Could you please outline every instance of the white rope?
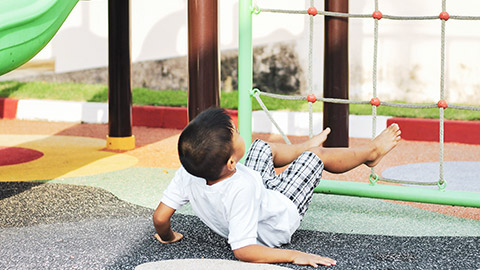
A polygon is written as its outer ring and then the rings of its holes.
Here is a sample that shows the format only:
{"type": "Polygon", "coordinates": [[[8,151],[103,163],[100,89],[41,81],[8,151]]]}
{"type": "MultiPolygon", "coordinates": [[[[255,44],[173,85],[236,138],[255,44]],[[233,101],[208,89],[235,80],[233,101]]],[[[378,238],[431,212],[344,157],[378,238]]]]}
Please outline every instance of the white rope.
{"type": "MultiPolygon", "coordinates": [[[[382,19],[399,20],[439,20],[439,15],[419,16],[402,16],[394,15],[382,14],[382,19]]],[[[317,15],[336,17],[362,18],[372,18],[372,14],[357,14],[349,13],[333,12],[317,10],[317,15]]],[[[255,10],[258,12],[274,13],[287,14],[293,14],[304,15],[308,14],[308,10],[299,10],[279,9],[261,8],[257,7],[255,10]]],[[[448,19],[459,20],[480,20],[480,16],[470,16],[450,15],[448,19]]],[[[378,10],[378,8],[375,9],[378,10]]]]}
{"type": "MultiPolygon", "coordinates": [[[[313,93],[313,85],[312,81],[313,75],[313,56],[314,24],[314,16],[309,16],[309,51],[308,55],[309,60],[308,71],[308,85],[309,93],[313,93]]],[[[309,138],[313,137],[313,107],[311,102],[309,102],[309,138]]],[[[314,0],[310,0],[310,6],[314,6],[314,0]]]]}
{"type": "MultiPolygon", "coordinates": [[[[429,109],[430,108],[439,108],[440,131],[439,132],[440,156],[440,165],[439,180],[435,182],[420,182],[381,178],[376,175],[373,166],[371,169],[371,177],[375,178],[374,182],[379,180],[393,183],[419,185],[438,185],[440,189],[444,188],[446,184],[444,177],[444,135],[445,108],[441,107],[437,104],[409,104],[386,102],[381,102],[381,105],[393,107],[429,109]]],[[[255,89],[254,94],[255,97],[272,122],[279,131],[286,142],[290,145],[290,142],[273,118],[268,110],[260,98],[260,94],[274,98],[290,100],[306,100],[307,98],[303,96],[291,96],[268,93],[255,89]]],[[[378,50],[378,25],[379,19],[374,19],[374,48],[373,59],[372,82],[373,97],[377,99],[378,50]]],[[[440,100],[445,100],[445,20],[441,19],[441,56],[440,79],[440,100]]],[[[310,93],[313,93],[313,87],[312,83],[313,73],[313,41],[314,33],[313,29],[314,21],[314,16],[309,15],[309,50],[308,83],[307,88],[310,93]]],[[[404,20],[438,20],[440,16],[404,16],[382,15],[381,19],[404,20]]],[[[329,103],[346,104],[370,104],[370,101],[363,101],[344,99],[317,97],[316,100],[329,103]]],[[[367,18],[371,18],[372,14],[354,14],[335,12],[317,11],[318,15],[342,17],[367,18]]],[[[255,4],[255,9],[256,13],[263,12],[294,14],[308,14],[308,10],[261,9],[255,4]]],[[[377,112],[377,105],[372,105],[372,139],[376,138],[377,112]]],[[[313,137],[313,104],[309,101],[309,137],[313,137]]],[[[448,107],[454,109],[480,111],[480,107],[449,104],[448,107]]],[[[466,20],[480,20],[480,16],[463,16],[449,15],[449,19],[466,20]]],[[[446,12],[446,0],[442,0],[442,12],[446,12]]],[[[375,0],[375,11],[379,11],[378,0],[375,0]]],[[[313,7],[314,1],[310,0],[310,6],[313,7]]]]}
{"type": "MultiPolygon", "coordinates": [[[[372,79],[372,96],[377,99],[377,74],[378,72],[377,67],[378,45],[378,19],[374,19],[374,49],[373,56],[372,79]]],[[[372,104],[372,140],[375,139],[376,135],[377,113],[377,106],[376,106],[372,104]]],[[[374,0],[375,6],[375,10],[377,11],[379,7],[378,6],[378,0],[374,0]]],[[[375,167],[371,167],[371,175],[376,175],[375,171],[375,167]]]]}
{"type": "Polygon", "coordinates": [[[267,115],[267,116],[277,129],[286,143],[289,144],[291,144],[290,140],[288,138],[280,127],[274,119],[270,112],[261,99],[259,95],[259,91],[258,90],[254,90],[253,96],[255,97],[258,103],[259,103],[263,110],[267,115]]]}
{"type": "MultiPolygon", "coordinates": [[[[440,160],[439,165],[439,179],[438,181],[439,187],[444,188],[446,183],[444,177],[444,108],[440,106],[439,110],[440,118],[439,137],[440,151],[439,155],[440,160]]],[[[440,82],[440,100],[445,100],[445,20],[441,20],[441,59],[440,82]]],[[[442,12],[446,12],[446,0],[442,0],[442,12]]]]}

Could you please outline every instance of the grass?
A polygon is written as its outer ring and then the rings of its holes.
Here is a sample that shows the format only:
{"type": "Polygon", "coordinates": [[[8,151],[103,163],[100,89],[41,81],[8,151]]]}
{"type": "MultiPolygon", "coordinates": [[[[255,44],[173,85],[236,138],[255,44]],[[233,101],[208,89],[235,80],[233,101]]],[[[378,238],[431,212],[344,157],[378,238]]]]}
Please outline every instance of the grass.
{"type": "MultiPolygon", "coordinates": [[[[108,89],[106,85],[93,85],[74,83],[27,82],[5,81],[0,83],[0,97],[6,97],[20,99],[41,99],[94,102],[107,102],[108,98],[108,89]]],[[[142,88],[133,88],[132,93],[133,105],[144,105],[186,107],[188,98],[187,92],[178,90],[164,90],[160,91],[142,88]]],[[[439,118],[439,110],[435,108],[429,109],[413,109],[379,106],[376,112],[380,115],[402,117],[427,118],[439,118]]],[[[269,110],[308,111],[308,104],[304,101],[281,100],[262,96],[263,101],[269,110]]],[[[480,120],[480,111],[470,111],[453,109],[449,108],[445,112],[446,119],[467,120],[480,120]]],[[[225,108],[238,109],[238,92],[221,92],[221,106],[225,108]]],[[[362,105],[352,104],[350,107],[350,114],[361,115],[371,115],[371,105],[362,105]]],[[[322,104],[319,102],[314,104],[313,110],[317,112],[322,111],[322,104]]],[[[261,110],[260,106],[254,99],[252,106],[254,110],[261,110]]]]}

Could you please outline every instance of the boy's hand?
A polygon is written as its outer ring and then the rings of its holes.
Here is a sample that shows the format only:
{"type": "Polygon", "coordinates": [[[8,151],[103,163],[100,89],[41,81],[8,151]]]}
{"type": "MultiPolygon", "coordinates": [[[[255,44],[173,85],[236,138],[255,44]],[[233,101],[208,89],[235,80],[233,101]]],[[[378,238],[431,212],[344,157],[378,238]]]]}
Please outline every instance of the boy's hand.
{"type": "Polygon", "coordinates": [[[297,256],[296,255],[292,263],[294,264],[301,265],[310,265],[314,267],[318,267],[318,265],[330,266],[335,265],[336,265],[336,261],[332,259],[327,257],[323,257],[318,255],[301,252],[299,252],[297,256]]]}
{"type": "Polygon", "coordinates": [[[177,242],[183,238],[183,235],[177,232],[173,232],[174,237],[170,240],[166,241],[167,240],[162,240],[160,236],[157,234],[156,233],[154,237],[158,240],[158,241],[164,244],[167,244],[177,242]]]}
{"type": "Polygon", "coordinates": [[[309,265],[315,267],[319,265],[329,266],[336,265],[336,261],[330,258],[317,255],[294,250],[273,248],[272,248],[256,244],[247,246],[237,249],[233,250],[235,257],[241,261],[257,263],[291,263],[299,265],[309,265]]]}

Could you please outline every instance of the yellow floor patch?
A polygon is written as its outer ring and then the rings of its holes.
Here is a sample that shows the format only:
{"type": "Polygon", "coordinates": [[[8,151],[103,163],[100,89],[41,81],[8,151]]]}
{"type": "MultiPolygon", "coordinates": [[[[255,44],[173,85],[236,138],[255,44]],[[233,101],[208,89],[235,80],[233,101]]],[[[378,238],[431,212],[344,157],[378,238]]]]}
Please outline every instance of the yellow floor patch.
{"type": "Polygon", "coordinates": [[[175,135],[154,143],[143,146],[129,152],[132,156],[136,156],[139,160],[137,166],[146,167],[163,168],[167,168],[178,169],[181,165],[178,155],[177,144],[179,135],[175,135]]]}
{"type": "Polygon", "coordinates": [[[42,152],[44,156],[33,161],[14,165],[0,166],[0,181],[19,181],[48,180],[58,178],[62,178],[84,176],[119,170],[133,166],[139,161],[136,157],[123,153],[114,153],[102,150],[106,144],[105,140],[84,137],[66,136],[38,135],[0,135],[0,146],[9,147],[21,147],[36,150],[42,152]]]}

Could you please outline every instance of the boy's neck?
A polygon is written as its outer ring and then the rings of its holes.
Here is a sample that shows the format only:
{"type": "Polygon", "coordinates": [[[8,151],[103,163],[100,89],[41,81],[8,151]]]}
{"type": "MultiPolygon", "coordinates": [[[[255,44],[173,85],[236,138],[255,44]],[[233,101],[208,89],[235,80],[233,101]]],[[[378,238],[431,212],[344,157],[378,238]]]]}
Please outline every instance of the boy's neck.
{"type": "Polygon", "coordinates": [[[230,177],[234,174],[235,174],[236,170],[236,168],[232,171],[228,171],[223,175],[221,175],[221,177],[219,179],[211,181],[207,181],[207,185],[209,185],[210,186],[222,181],[230,177]]]}

